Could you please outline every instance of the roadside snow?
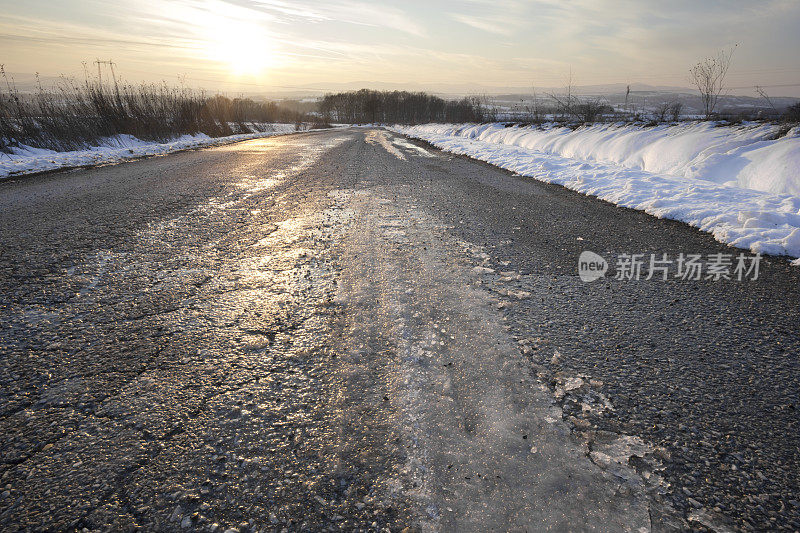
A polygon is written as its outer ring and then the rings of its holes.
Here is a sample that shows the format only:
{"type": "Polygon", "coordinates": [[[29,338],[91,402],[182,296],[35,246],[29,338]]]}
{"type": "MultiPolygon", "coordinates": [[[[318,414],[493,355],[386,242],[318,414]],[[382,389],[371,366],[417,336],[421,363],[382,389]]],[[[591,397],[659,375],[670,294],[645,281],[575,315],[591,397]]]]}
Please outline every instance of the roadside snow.
{"type": "Polygon", "coordinates": [[[449,152],[466,155],[539,180],[560,185],[626,207],[642,210],[657,217],[682,221],[710,233],[719,241],[755,252],[800,257],[800,127],[776,139],[777,127],[769,125],[722,127],[709,123],[692,123],[683,125],[648,127],[609,125],[590,126],[574,130],[562,127],[506,127],[502,124],[394,126],[393,131],[421,139],[449,152]]]}
{"type": "Polygon", "coordinates": [[[13,148],[11,154],[0,153],[0,179],[18,175],[76,167],[116,163],[126,160],[145,156],[162,155],[176,151],[210,146],[291,133],[295,132],[295,124],[269,124],[271,131],[212,138],[205,134],[183,135],[170,142],[162,143],[143,141],[129,135],[120,135],[108,139],[100,146],[74,151],[61,152],[24,146],[13,148]]]}

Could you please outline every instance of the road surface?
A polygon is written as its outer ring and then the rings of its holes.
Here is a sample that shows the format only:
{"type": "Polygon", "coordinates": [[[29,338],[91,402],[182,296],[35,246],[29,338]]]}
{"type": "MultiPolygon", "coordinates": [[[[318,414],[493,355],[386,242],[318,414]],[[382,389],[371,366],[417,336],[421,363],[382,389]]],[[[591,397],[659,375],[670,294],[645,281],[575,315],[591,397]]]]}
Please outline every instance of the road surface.
{"type": "Polygon", "coordinates": [[[14,179],[0,184],[0,494],[0,530],[312,531],[630,531],[800,529],[798,390],[800,271],[779,258],[765,258],[756,281],[579,280],[576,258],[585,249],[610,257],[617,253],[732,253],[729,249],[685,225],[657,219],[446,153],[379,129],[353,128],[259,140],[99,168],[14,179]]]}

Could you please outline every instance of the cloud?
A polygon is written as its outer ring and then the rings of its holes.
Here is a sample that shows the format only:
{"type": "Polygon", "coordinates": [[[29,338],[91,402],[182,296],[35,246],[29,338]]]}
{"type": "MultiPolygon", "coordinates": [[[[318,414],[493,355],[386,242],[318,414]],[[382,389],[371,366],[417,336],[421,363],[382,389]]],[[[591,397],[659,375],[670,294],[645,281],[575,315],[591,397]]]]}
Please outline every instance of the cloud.
{"type": "Polygon", "coordinates": [[[335,0],[323,2],[304,0],[298,0],[290,3],[283,0],[223,0],[227,3],[255,11],[272,15],[277,22],[290,23],[299,20],[309,22],[331,22],[390,29],[416,36],[421,36],[425,34],[423,26],[401,9],[397,7],[382,5],[378,3],[353,0],[335,0]]]}
{"type": "Polygon", "coordinates": [[[464,0],[459,6],[459,12],[450,12],[449,16],[452,20],[479,30],[498,35],[509,36],[531,24],[528,15],[537,11],[531,8],[531,3],[522,2],[518,0],[464,0]]]}
{"type": "Polygon", "coordinates": [[[183,39],[167,38],[150,35],[137,36],[130,33],[121,33],[85,25],[61,21],[57,23],[37,18],[7,15],[0,24],[0,39],[11,42],[23,42],[62,46],[84,45],[88,46],[106,48],[113,46],[152,52],[154,48],[162,49],[166,48],[187,49],[193,48],[190,41],[183,39]]]}
{"type": "Polygon", "coordinates": [[[451,14],[451,18],[456,21],[480,30],[501,35],[512,35],[516,30],[515,24],[510,23],[506,20],[501,20],[475,16],[471,16],[463,14],[451,14]]]}
{"type": "Polygon", "coordinates": [[[577,84],[670,80],[670,84],[685,83],[687,69],[696,59],[739,41],[730,76],[740,85],[796,82],[797,63],[795,51],[799,45],[800,4],[795,0],[766,0],[755,4],[748,0],[676,0],[666,8],[661,0],[404,0],[138,0],[134,3],[120,0],[27,0],[8,4],[0,23],[0,46],[5,50],[4,62],[29,70],[75,68],[97,57],[112,58],[124,68],[152,69],[154,76],[206,71],[226,76],[226,65],[213,62],[214,46],[231,40],[235,49],[239,29],[256,32],[276,59],[275,76],[310,81],[347,78],[449,83],[480,79],[490,85],[559,85],[572,69],[577,84]]]}

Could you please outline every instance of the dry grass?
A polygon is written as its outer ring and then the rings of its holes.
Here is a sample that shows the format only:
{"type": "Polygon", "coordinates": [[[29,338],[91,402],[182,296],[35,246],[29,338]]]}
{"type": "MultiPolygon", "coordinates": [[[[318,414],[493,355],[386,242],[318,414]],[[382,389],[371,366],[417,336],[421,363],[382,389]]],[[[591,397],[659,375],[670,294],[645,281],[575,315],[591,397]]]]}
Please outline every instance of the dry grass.
{"type": "Polygon", "coordinates": [[[257,131],[260,124],[275,122],[300,122],[305,119],[299,113],[283,109],[274,103],[260,103],[247,99],[207,94],[182,87],[173,87],[166,84],[139,84],[115,83],[104,84],[88,77],[81,83],[64,77],[54,87],[44,88],[40,83],[34,94],[20,94],[1,66],[2,83],[0,90],[0,151],[8,151],[10,147],[22,144],[35,147],[56,150],[74,150],[97,144],[101,139],[126,133],[143,140],[165,141],[184,134],[204,133],[210,136],[220,136],[257,131]]]}

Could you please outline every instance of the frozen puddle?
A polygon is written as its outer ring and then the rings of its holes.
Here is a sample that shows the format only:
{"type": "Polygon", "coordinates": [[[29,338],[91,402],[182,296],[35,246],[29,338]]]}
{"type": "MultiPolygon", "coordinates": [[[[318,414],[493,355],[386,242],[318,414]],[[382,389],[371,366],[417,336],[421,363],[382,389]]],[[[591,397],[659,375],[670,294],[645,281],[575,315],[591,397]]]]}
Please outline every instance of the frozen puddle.
{"type": "Polygon", "coordinates": [[[412,143],[401,137],[396,137],[391,140],[396,146],[400,147],[424,157],[432,158],[436,156],[423,148],[416,145],[412,143]]]}
{"type": "Polygon", "coordinates": [[[390,142],[385,132],[380,130],[371,130],[365,134],[365,139],[367,143],[381,146],[392,155],[401,160],[406,160],[406,156],[390,142]]]}
{"type": "MultiPolygon", "coordinates": [[[[615,467],[606,470],[591,460],[586,446],[573,439],[549,390],[537,381],[506,330],[491,294],[474,283],[482,275],[463,259],[463,245],[448,237],[446,228],[407,201],[410,190],[382,187],[334,193],[330,218],[340,220],[335,236],[342,249],[342,276],[335,299],[343,308],[346,324],[341,347],[340,373],[347,376],[381,370],[370,380],[394,413],[393,423],[402,436],[405,467],[386,483],[388,499],[402,494],[415,502],[418,527],[425,531],[551,530],[556,531],[650,531],[648,499],[641,481],[617,475],[617,462],[627,449],[598,449],[615,467]]],[[[369,397],[369,391],[352,391],[342,393],[369,397]]]]}
{"type": "Polygon", "coordinates": [[[365,134],[365,141],[370,144],[383,147],[390,154],[403,161],[407,160],[407,155],[412,155],[434,159],[435,155],[421,147],[417,146],[403,138],[392,135],[382,130],[371,130],[365,134]]]}

